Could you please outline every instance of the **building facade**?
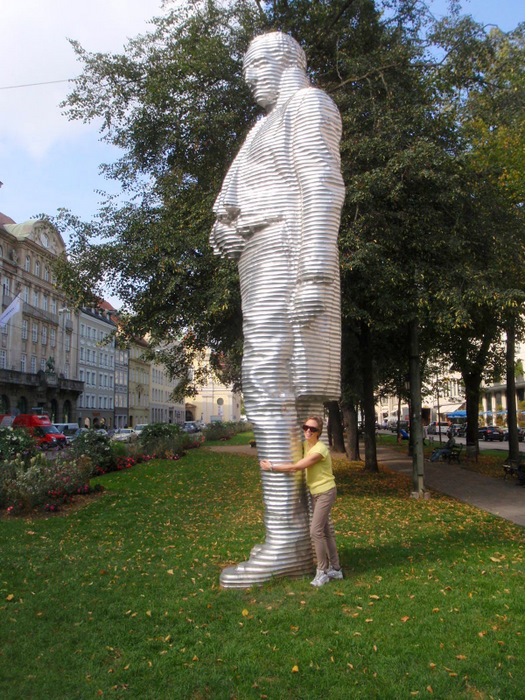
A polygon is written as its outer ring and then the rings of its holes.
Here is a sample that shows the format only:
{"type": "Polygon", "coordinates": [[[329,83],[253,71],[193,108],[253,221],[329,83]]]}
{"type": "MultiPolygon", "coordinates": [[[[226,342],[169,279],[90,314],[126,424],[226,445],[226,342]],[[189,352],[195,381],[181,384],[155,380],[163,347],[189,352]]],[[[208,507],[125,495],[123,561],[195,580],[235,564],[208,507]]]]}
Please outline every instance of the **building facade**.
{"type": "Polygon", "coordinates": [[[177,387],[178,380],[174,379],[170,379],[168,372],[165,366],[160,364],[150,364],[150,423],[160,422],[178,424],[182,424],[185,419],[185,407],[183,402],[175,402],[170,398],[173,391],[177,387]]]}
{"type": "MultiPolygon", "coordinates": [[[[198,421],[204,424],[219,421],[224,422],[240,420],[242,409],[242,398],[240,393],[233,391],[232,387],[219,383],[214,377],[212,372],[208,372],[206,383],[199,387],[198,394],[185,402],[185,421],[198,421]]],[[[209,366],[209,353],[206,353],[200,360],[200,365],[209,366]]]]}
{"type": "Polygon", "coordinates": [[[38,409],[47,414],[55,421],[72,422],[77,421],[77,400],[83,389],[82,383],[77,379],[77,345],[78,333],[77,318],[69,309],[64,295],[55,285],[52,267],[54,260],[65,251],[65,245],[59,232],[44,222],[32,220],[18,225],[10,218],[0,214],[0,269],[2,289],[2,313],[18,296],[20,300],[19,311],[12,316],[5,327],[0,330],[0,400],[2,413],[19,414],[38,409]]]}
{"type": "Polygon", "coordinates": [[[114,404],[115,390],[115,342],[114,333],[116,326],[109,311],[99,307],[81,309],[78,318],[79,331],[78,348],[78,379],[84,382],[84,390],[78,401],[78,416],[81,426],[86,427],[111,429],[115,427],[115,408],[114,404]]]}
{"type": "Polygon", "coordinates": [[[144,353],[147,348],[147,342],[141,339],[135,339],[130,343],[129,354],[129,415],[128,426],[132,428],[140,424],[149,424],[150,375],[150,362],[144,358],[144,353]]]}

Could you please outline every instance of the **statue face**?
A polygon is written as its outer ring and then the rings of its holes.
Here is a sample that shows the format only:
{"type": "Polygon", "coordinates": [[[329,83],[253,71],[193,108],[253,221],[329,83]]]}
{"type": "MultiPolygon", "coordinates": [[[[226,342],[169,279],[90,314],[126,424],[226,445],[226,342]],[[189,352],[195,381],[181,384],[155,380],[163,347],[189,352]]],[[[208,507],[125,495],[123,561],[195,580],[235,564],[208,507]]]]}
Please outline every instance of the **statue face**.
{"type": "Polygon", "coordinates": [[[244,60],[244,74],[245,80],[252,91],[255,99],[258,104],[268,111],[277,101],[279,94],[279,88],[284,66],[262,43],[250,46],[244,60]]]}

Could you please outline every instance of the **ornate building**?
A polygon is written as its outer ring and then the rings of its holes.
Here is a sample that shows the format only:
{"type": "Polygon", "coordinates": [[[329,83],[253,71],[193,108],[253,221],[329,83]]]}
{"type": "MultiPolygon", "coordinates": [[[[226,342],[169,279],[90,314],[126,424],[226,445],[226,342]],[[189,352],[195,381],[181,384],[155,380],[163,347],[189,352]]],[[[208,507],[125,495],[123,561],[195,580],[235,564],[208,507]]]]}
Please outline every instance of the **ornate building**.
{"type": "Polygon", "coordinates": [[[65,244],[59,232],[47,223],[33,220],[18,225],[7,216],[0,214],[0,264],[2,313],[19,295],[20,308],[0,331],[0,412],[15,414],[28,412],[32,409],[40,409],[55,421],[70,422],[77,420],[77,400],[83,389],[82,382],[77,380],[77,355],[78,321],[68,307],[63,293],[55,286],[52,266],[55,259],[65,251],[65,244]]]}

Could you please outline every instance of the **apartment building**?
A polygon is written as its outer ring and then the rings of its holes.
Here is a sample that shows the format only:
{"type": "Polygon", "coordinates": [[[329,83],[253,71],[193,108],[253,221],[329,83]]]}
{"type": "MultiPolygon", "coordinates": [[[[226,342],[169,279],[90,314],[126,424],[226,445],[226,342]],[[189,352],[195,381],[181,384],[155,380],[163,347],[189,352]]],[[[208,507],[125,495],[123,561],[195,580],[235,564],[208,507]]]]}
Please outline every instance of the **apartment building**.
{"type": "Polygon", "coordinates": [[[150,418],[149,422],[160,422],[181,424],[185,419],[185,408],[183,402],[176,402],[171,399],[171,395],[178,383],[178,379],[171,379],[165,366],[161,364],[150,364],[150,418]]]}
{"type": "Polygon", "coordinates": [[[79,332],[78,345],[78,379],[84,382],[84,390],[78,400],[78,416],[81,426],[88,427],[111,429],[115,427],[114,399],[115,395],[115,342],[114,333],[116,326],[109,310],[99,307],[81,309],[78,315],[79,332]]]}
{"type": "Polygon", "coordinates": [[[128,427],[134,427],[140,424],[149,424],[150,377],[150,362],[144,358],[144,352],[147,347],[147,342],[141,339],[135,339],[130,343],[129,352],[129,414],[128,427]]]}
{"type": "Polygon", "coordinates": [[[52,267],[54,260],[65,251],[65,245],[59,231],[45,222],[33,221],[17,224],[9,217],[0,213],[0,266],[2,312],[6,309],[16,297],[20,296],[20,309],[0,331],[0,409],[2,413],[19,414],[37,408],[50,415],[54,421],[69,422],[77,420],[77,400],[83,389],[82,384],[77,378],[77,354],[78,320],[69,308],[64,295],[55,285],[52,267]]]}

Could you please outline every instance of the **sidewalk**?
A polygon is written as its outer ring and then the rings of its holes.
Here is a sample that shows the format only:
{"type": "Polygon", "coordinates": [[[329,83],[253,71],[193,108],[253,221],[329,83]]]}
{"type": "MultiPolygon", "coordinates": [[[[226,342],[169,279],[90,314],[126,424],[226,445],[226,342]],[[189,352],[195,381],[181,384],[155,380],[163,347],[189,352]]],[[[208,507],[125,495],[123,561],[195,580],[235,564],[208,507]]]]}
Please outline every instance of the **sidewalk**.
{"type": "MultiPolygon", "coordinates": [[[[514,477],[505,480],[492,478],[463,468],[457,465],[441,462],[433,463],[424,461],[424,479],[425,487],[444,494],[525,527],[525,488],[518,486],[514,477]]],[[[412,461],[405,453],[377,444],[377,458],[381,465],[396,472],[403,473],[412,479],[412,461]]],[[[257,457],[257,451],[249,446],[224,445],[226,446],[206,448],[218,452],[236,452],[257,457]]]]}
{"type": "MultiPolygon", "coordinates": [[[[518,486],[515,477],[502,480],[486,476],[466,469],[459,465],[438,462],[432,463],[425,460],[424,467],[424,480],[425,488],[434,490],[525,527],[525,488],[518,486]]],[[[412,461],[407,455],[384,446],[377,445],[377,460],[387,468],[406,475],[412,478],[412,461]]]]}

